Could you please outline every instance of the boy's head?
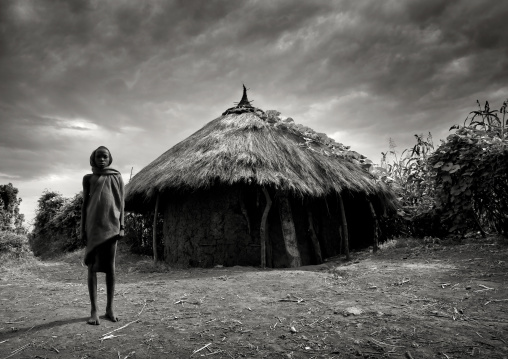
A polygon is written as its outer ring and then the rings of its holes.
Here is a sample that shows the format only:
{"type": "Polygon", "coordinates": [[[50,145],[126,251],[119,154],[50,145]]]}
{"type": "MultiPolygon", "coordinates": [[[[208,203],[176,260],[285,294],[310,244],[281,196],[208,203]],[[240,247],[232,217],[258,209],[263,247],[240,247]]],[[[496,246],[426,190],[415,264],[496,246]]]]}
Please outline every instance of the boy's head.
{"type": "Polygon", "coordinates": [[[109,149],[104,146],[100,146],[95,150],[92,153],[90,157],[90,164],[92,167],[96,167],[101,169],[111,165],[111,164],[113,160],[110,152],[109,149]]]}

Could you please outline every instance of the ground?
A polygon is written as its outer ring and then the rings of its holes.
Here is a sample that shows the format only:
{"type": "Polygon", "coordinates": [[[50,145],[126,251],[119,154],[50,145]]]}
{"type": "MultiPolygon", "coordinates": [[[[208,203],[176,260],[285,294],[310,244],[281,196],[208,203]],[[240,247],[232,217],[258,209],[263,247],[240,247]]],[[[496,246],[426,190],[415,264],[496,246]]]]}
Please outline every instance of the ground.
{"type": "MultiPolygon", "coordinates": [[[[376,255],[368,251],[353,253],[350,263],[339,257],[317,266],[277,270],[246,267],[176,270],[160,265],[154,267],[148,258],[131,255],[120,245],[117,267],[118,273],[116,310],[122,321],[115,323],[102,319],[99,327],[86,324],[89,306],[86,282],[86,268],[81,265],[82,252],[77,252],[49,261],[37,261],[0,267],[0,358],[228,358],[508,358],[508,328],[507,245],[495,239],[466,241],[460,244],[399,240],[388,243],[376,255]]],[[[104,276],[99,274],[99,308],[104,312],[106,298],[104,276]]]]}

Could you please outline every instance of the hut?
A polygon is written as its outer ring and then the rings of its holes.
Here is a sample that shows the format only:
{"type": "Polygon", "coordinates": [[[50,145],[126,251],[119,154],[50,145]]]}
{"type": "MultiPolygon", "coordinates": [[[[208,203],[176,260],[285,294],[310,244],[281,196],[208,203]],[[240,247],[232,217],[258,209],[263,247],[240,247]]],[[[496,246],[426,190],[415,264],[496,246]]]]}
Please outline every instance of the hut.
{"type": "Polygon", "coordinates": [[[163,217],[164,260],[172,265],[181,267],[196,266],[200,267],[246,265],[267,267],[292,267],[321,263],[325,258],[349,253],[349,247],[357,248],[377,245],[378,227],[378,216],[394,206],[394,196],[386,186],[368,171],[369,161],[347,147],[305,126],[298,125],[290,118],[282,119],[277,111],[263,111],[250,105],[245,88],[240,102],[187,138],[171,148],[136,174],[126,186],[126,210],[140,213],[157,210],[163,217]]]}

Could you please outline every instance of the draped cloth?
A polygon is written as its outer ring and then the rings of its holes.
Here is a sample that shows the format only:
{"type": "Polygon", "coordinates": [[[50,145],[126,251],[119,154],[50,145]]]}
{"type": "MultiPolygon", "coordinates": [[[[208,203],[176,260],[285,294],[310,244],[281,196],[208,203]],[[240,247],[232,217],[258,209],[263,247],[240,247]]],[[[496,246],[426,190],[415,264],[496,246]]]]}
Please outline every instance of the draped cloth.
{"type": "Polygon", "coordinates": [[[83,180],[84,193],[88,193],[88,197],[86,200],[86,217],[85,228],[87,243],[84,261],[86,265],[93,264],[96,258],[96,251],[97,247],[118,236],[121,228],[124,224],[124,186],[122,178],[119,171],[109,167],[101,169],[96,167],[92,167],[93,174],[86,175],[83,180]]]}

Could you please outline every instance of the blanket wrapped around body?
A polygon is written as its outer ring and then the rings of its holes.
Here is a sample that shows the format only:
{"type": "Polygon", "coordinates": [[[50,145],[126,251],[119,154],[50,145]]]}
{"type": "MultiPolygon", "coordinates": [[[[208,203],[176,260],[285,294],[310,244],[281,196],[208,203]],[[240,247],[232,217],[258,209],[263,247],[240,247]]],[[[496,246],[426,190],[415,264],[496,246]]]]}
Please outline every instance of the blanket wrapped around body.
{"type": "Polygon", "coordinates": [[[84,261],[86,265],[93,264],[96,256],[94,252],[97,247],[118,236],[124,224],[124,184],[120,172],[111,168],[100,169],[93,166],[93,174],[86,175],[83,180],[84,193],[90,194],[85,200],[86,212],[85,233],[86,231],[87,244],[84,261]]]}

